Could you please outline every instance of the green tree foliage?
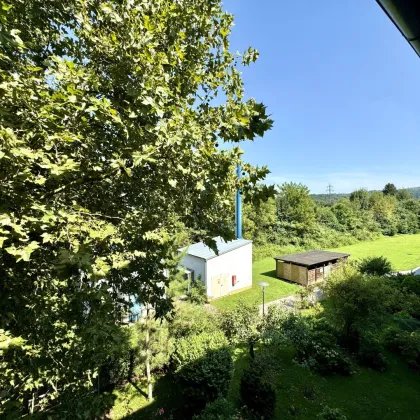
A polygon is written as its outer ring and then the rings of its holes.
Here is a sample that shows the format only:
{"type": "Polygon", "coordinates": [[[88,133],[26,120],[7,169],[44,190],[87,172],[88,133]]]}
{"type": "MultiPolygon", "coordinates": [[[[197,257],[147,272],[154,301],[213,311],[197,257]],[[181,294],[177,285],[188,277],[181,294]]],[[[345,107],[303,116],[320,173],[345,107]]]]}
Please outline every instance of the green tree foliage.
{"type": "Polygon", "coordinates": [[[264,167],[257,169],[241,161],[240,141],[261,136],[272,124],[263,105],[252,99],[246,100],[239,66],[254,62],[259,53],[250,48],[242,57],[229,53],[229,36],[234,18],[222,10],[219,0],[197,0],[174,2],[163,0],[94,2],[89,0],[73,1],[1,0],[0,15],[0,262],[0,324],[15,345],[0,356],[4,367],[1,372],[2,402],[22,401],[22,411],[41,411],[66,392],[73,397],[92,388],[96,376],[115,344],[119,321],[129,305],[121,296],[134,295],[142,302],[149,303],[161,317],[170,309],[170,301],[164,290],[169,280],[163,275],[165,267],[172,271],[176,264],[173,253],[185,231],[213,246],[211,238],[218,235],[231,240],[234,235],[224,216],[232,212],[232,196],[239,187],[246,198],[255,202],[272,194],[273,188],[256,186],[269,171],[264,167]],[[236,163],[242,163],[245,174],[240,181],[233,173],[236,163]],[[222,141],[233,141],[234,148],[221,150],[217,146],[222,141]],[[224,101],[212,100],[222,92],[224,101]]]}
{"type": "Polygon", "coordinates": [[[201,276],[200,275],[197,279],[193,279],[189,285],[188,290],[186,295],[189,302],[193,303],[194,304],[200,305],[204,304],[208,302],[207,296],[207,292],[206,287],[203,282],[201,278],[201,276]]]}
{"type": "Polygon", "coordinates": [[[282,184],[279,188],[276,202],[277,206],[277,216],[280,223],[283,223],[301,233],[309,232],[314,226],[316,218],[315,217],[315,206],[309,194],[309,189],[304,185],[291,182],[282,184]]]}
{"type": "Polygon", "coordinates": [[[397,201],[394,195],[390,194],[387,195],[381,192],[373,192],[370,197],[370,204],[373,214],[374,219],[379,225],[382,231],[386,235],[395,235],[397,232],[397,223],[396,214],[397,201]]]}
{"type": "Polygon", "coordinates": [[[219,319],[217,315],[203,306],[187,303],[177,303],[175,306],[175,310],[172,312],[169,327],[171,336],[177,339],[191,335],[198,335],[204,332],[212,333],[220,330],[218,322],[219,319]]]}
{"type": "Polygon", "coordinates": [[[233,404],[229,401],[224,398],[219,398],[214,401],[208,403],[203,411],[199,415],[194,417],[194,420],[239,420],[242,418],[233,404]]]}
{"type": "Polygon", "coordinates": [[[367,331],[374,327],[376,328],[383,322],[393,296],[393,292],[385,278],[365,276],[361,274],[354,268],[349,265],[346,265],[335,271],[331,276],[329,280],[324,287],[326,295],[331,303],[331,318],[337,327],[341,331],[343,338],[343,344],[352,351],[358,351],[360,343],[360,336],[363,331],[367,331]]]}
{"type": "Polygon", "coordinates": [[[227,340],[223,333],[220,331],[211,333],[204,332],[198,335],[190,335],[176,341],[174,353],[172,355],[172,360],[175,374],[186,395],[189,397],[191,404],[204,407],[205,402],[209,402],[226,395],[231,377],[233,366],[231,349],[227,340]]]}
{"type": "Polygon", "coordinates": [[[390,195],[394,196],[397,194],[397,190],[396,186],[392,183],[387,183],[382,191],[384,195],[390,195]]]}
{"type": "Polygon", "coordinates": [[[351,193],[349,198],[351,202],[354,202],[360,209],[364,210],[368,210],[370,206],[369,196],[369,192],[365,189],[359,189],[351,193]]]}
{"type": "Polygon", "coordinates": [[[138,322],[131,328],[137,330],[131,340],[135,346],[135,351],[136,351],[134,363],[135,368],[133,372],[136,376],[145,376],[146,370],[145,366],[146,358],[146,328],[149,328],[149,337],[150,365],[152,371],[160,371],[169,366],[170,356],[172,354],[174,347],[174,340],[169,333],[169,324],[167,320],[155,319],[151,317],[148,321],[147,325],[142,321],[138,322]]]}
{"type": "Polygon", "coordinates": [[[374,276],[383,276],[392,272],[392,266],[389,260],[385,257],[381,256],[382,257],[367,257],[361,260],[358,264],[358,268],[361,273],[374,276]]]}
{"type": "Polygon", "coordinates": [[[410,366],[416,369],[420,369],[420,331],[402,331],[397,328],[391,328],[386,331],[385,340],[388,347],[392,350],[400,354],[404,357],[410,366]]]}
{"type": "Polygon", "coordinates": [[[260,336],[261,318],[259,314],[259,309],[257,305],[247,304],[240,300],[237,304],[221,312],[219,316],[219,321],[220,327],[225,334],[231,344],[247,343],[249,347],[251,357],[254,357],[254,346],[260,336]]]}
{"type": "Polygon", "coordinates": [[[318,196],[308,195],[307,187],[294,183],[286,183],[279,187],[276,197],[258,205],[251,204],[244,206],[244,233],[245,237],[254,241],[254,258],[258,259],[269,254],[297,252],[305,249],[330,248],[347,245],[360,241],[376,239],[381,234],[388,235],[417,233],[420,229],[420,200],[415,198],[405,190],[398,190],[397,196],[387,195],[380,191],[369,192],[364,189],[359,189],[349,194],[337,195],[332,204],[322,200],[317,200],[318,196]],[[273,209],[273,202],[277,204],[273,209]]]}
{"type": "Polygon", "coordinates": [[[273,418],[276,401],[276,396],[274,387],[265,379],[267,366],[263,363],[260,363],[259,360],[251,360],[248,368],[243,371],[240,384],[240,393],[243,404],[249,409],[252,414],[258,418],[270,419],[273,418]]]}
{"type": "Polygon", "coordinates": [[[266,201],[263,201],[255,205],[253,203],[245,204],[243,207],[243,223],[244,237],[252,239],[255,245],[262,245],[273,240],[275,233],[275,228],[277,220],[276,215],[276,202],[274,198],[270,198],[266,201]]]}
{"type": "Polygon", "coordinates": [[[408,189],[398,189],[396,196],[398,200],[408,200],[413,198],[413,196],[408,189]]]}

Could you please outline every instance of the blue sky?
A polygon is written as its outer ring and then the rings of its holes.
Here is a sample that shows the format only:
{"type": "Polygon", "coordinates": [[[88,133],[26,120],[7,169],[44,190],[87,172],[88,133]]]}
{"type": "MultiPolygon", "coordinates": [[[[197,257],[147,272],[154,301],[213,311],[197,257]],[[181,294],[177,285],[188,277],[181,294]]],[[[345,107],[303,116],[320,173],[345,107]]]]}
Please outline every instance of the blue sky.
{"type": "Polygon", "coordinates": [[[292,181],[305,183],[314,193],[324,193],[327,185],[331,182],[336,192],[348,192],[360,187],[371,189],[382,188],[386,182],[393,182],[399,187],[420,186],[420,60],[374,0],[259,0],[224,0],[224,8],[235,15],[235,24],[231,38],[231,50],[243,52],[249,46],[259,49],[260,57],[256,64],[244,69],[243,75],[247,97],[253,97],[265,103],[275,122],[274,128],[261,139],[241,145],[245,152],[245,159],[253,164],[268,165],[271,171],[267,181],[273,183],[292,181]]]}

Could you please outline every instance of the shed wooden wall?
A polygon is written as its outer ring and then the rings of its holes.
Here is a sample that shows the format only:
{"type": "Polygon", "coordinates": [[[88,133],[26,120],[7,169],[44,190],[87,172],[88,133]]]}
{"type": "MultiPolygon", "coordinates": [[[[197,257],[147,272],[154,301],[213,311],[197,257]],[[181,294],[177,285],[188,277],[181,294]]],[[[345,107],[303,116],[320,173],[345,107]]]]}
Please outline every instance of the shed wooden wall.
{"type": "Polygon", "coordinates": [[[344,258],[334,263],[330,263],[323,266],[317,267],[310,269],[309,268],[278,260],[276,260],[276,271],[277,277],[287,280],[295,282],[306,286],[314,284],[323,281],[339,264],[348,258],[344,258]]]}
{"type": "Polygon", "coordinates": [[[276,271],[277,277],[304,285],[307,285],[307,268],[278,260],[276,262],[276,271]]]}

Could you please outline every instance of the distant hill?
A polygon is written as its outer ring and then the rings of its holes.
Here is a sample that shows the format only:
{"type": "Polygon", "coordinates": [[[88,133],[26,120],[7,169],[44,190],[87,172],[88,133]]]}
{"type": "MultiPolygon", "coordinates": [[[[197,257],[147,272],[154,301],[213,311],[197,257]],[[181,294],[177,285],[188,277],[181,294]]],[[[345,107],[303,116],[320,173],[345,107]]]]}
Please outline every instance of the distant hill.
{"type": "MultiPolygon", "coordinates": [[[[334,203],[342,198],[347,198],[351,195],[348,193],[334,193],[330,195],[328,194],[311,194],[311,197],[316,201],[327,203],[334,203]]],[[[414,198],[420,198],[420,187],[414,187],[410,188],[406,188],[414,198]]],[[[368,192],[371,192],[369,193],[376,191],[374,190],[368,192]]]]}

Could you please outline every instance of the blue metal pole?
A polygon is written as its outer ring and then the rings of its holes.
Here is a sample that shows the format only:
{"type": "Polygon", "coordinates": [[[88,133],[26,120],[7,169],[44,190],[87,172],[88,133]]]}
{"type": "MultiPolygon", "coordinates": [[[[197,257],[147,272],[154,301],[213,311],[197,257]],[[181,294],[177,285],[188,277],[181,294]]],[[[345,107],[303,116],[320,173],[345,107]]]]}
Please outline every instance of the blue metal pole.
{"type": "MultiPolygon", "coordinates": [[[[237,239],[242,239],[242,208],[241,193],[239,189],[236,192],[236,235],[237,239]]],[[[237,175],[240,180],[241,177],[241,166],[239,163],[237,166],[237,175]]]]}

